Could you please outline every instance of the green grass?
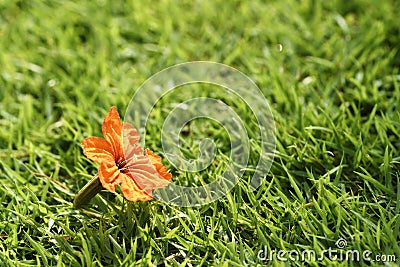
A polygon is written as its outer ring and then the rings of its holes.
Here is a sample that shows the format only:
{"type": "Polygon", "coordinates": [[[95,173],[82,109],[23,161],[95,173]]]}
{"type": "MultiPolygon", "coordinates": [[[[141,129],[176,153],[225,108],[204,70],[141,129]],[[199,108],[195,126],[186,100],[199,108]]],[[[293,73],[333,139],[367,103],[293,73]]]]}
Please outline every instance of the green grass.
{"type": "MultiPolygon", "coordinates": [[[[399,3],[395,1],[275,1],[265,5],[260,1],[153,1],[104,1],[82,2],[0,0],[0,203],[0,266],[129,266],[140,265],[193,266],[202,265],[235,266],[270,264],[284,267],[289,262],[257,260],[257,253],[266,246],[270,250],[314,250],[318,253],[335,245],[339,238],[347,239],[347,249],[370,250],[375,254],[396,255],[398,261],[387,264],[398,266],[400,257],[400,60],[399,3]],[[199,208],[180,208],[157,202],[129,203],[120,195],[102,191],[85,210],[76,210],[72,206],[74,195],[97,171],[97,166],[83,156],[79,142],[89,136],[100,136],[102,119],[111,106],[116,105],[122,116],[133,93],[151,75],[174,64],[194,60],[206,60],[225,63],[238,69],[254,80],[270,103],[276,124],[276,153],[274,162],[262,186],[252,193],[247,191],[251,169],[225,198],[199,208]],[[278,44],[284,49],[279,53],[278,44]]],[[[219,124],[198,120],[182,139],[188,157],[196,157],[197,141],[205,137],[217,139],[218,163],[200,174],[189,174],[175,170],[166,162],[178,183],[196,184],[214,179],[228,161],[224,153],[229,151],[229,140],[219,124]]],[[[157,105],[147,127],[146,144],[160,154],[162,150],[159,134],[163,120],[180,98],[170,93],[157,105]]],[[[259,131],[248,108],[224,95],[204,90],[203,94],[224,98],[246,122],[252,145],[249,169],[257,163],[259,131]]],[[[358,266],[364,262],[330,261],[326,256],[323,262],[290,262],[295,265],[358,266]]]]}

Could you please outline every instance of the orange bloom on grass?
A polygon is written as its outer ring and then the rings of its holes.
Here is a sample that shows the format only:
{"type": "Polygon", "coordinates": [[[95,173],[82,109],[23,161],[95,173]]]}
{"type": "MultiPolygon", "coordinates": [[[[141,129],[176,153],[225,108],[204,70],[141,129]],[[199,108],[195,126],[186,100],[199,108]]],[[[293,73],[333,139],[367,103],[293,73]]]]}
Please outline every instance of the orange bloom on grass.
{"type": "Polygon", "coordinates": [[[100,163],[98,174],[100,180],[103,187],[109,191],[114,192],[117,185],[120,185],[121,190],[126,199],[132,201],[136,201],[140,200],[144,201],[152,199],[152,190],[164,187],[171,181],[172,176],[161,162],[161,158],[148,149],[144,150],[138,143],[140,139],[138,132],[130,123],[120,123],[120,117],[115,107],[112,107],[103,122],[102,131],[104,138],[94,137],[87,138],[82,141],[83,153],[90,159],[96,162],[100,163]]]}

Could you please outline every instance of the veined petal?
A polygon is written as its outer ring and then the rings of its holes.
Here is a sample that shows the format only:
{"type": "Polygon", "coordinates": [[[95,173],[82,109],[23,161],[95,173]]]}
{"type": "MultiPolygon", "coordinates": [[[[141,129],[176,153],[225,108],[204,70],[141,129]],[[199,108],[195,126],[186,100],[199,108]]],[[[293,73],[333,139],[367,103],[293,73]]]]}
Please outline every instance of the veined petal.
{"type": "Polygon", "coordinates": [[[121,122],[120,121],[120,117],[115,106],[113,106],[105,117],[103,121],[102,128],[102,132],[105,138],[109,132],[110,134],[110,130],[113,129],[117,132],[121,132],[122,128],[121,122]]]}
{"type": "Polygon", "coordinates": [[[98,175],[99,173],[99,178],[104,188],[112,192],[115,192],[115,189],[117,185],[121,182],[121,178],[120,176],[121,174],[118,168],[113,161],[111,162],[102,162],[100,165],[98,175]]]}
{"type": "Polygon", "coordinates": [[[105,140],[101,138],[97,137],[90,137],[83,140],[82,143],[83,152],[86,156],[87,157],[95,162],[112,161],[114,161],[114,157],[113,150],[110,144],[105,140]]]}
{"type": "Polygon", "coordinates": [[[128,174],[134,181],[138,187],[146,192],[150,192],[155,189],[164,187],[168,185],[169,181],[160,177],[160,176],[148,157],[143,155],[136,155],[134,158],[129,160],[127,165],[128,167],[128,174]]]}
{"type": "Polygon", "coordinates": [[[161,161],[161,157],[153,153],[150,149],[146,149],[146,153],[148,156],[151,162],[156,169],[159,175],[164,179],[168,181],[171,181],[172,177],[172,174],[168,172],[167,168],[163,165],[161,161]]]}
{"type": "Polygon", "coordinates": [[[102,125],[102,132],[104,136],[105,139],[111,144],[115,158],[118,159],[124,156],[122,145],[122,124],[120,121],[120,117],[115,106],[113,106],[108,113],[105,118],[102,125]]]}
{"type": "Polygon", "coordinates": [[[137,201],[141,200],[142,201],[146,201],[152,199],[151,191],[150,193],[146,193],[146,192],[140,189],[131,177],[125,174],[121,173],[121,190],[126,199],[130,201],[137,201]]]}
{"type": "Polygon", "coordinates": [[[168,185],[170,182],[162,178],[157,174],[150,176],[142,171],[137,171],[135,172],[131,172],[133,179],[138,186],[142,189],[147,192],[151,192],[153,190],[157,189],[162,188],[168,185]]]}
{"type": "Polygon", "coordinates": [[[124,153],[122,145],[122,138],[121,133],[117,133],[113,128],[107,133],[107,136],[105,136],[106,140],[110,143],[114,153],[115,157],[117,160],[124,157],[124,153]]]}
{"type": "Polygon", "coordinates": [[[127,159],[133,158],[137,155],[143,155],[143,149],[140,145],[136,144],[134,145],[126,145],[124,148],[124,158],[127,159]]]}
{"type": "Polygon", "coordinates": [[[123,123],[123,138],[122,142],[123,142],[124,155],[126,159],[132,157],[136,154],[143,154],[143,149],[139,144],[140,137],[137,131],[132,124],[128,123],[123,123]]]}
{"type": "Polygon", "coordinates": [[[125,122],[122,124],[123,132],[123,136],[128,140],[130,144],[136,144],[140,141],[140,137],[137,131],[133,125],[129,123],[125,122]]]}

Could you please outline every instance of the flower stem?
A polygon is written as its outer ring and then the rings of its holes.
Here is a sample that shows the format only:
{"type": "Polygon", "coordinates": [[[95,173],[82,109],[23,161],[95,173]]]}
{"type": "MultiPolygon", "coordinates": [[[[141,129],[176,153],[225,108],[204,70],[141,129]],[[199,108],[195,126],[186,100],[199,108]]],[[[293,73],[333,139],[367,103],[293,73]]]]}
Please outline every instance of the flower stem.
{"type": "Polygon", "coordinates": [[[83,206],[89,202],[96,194],[100,192],[103,188],[99,179],[98,175],[96,174],[76,195],[73,204],[75,208],[79,208],[83,206]]]}

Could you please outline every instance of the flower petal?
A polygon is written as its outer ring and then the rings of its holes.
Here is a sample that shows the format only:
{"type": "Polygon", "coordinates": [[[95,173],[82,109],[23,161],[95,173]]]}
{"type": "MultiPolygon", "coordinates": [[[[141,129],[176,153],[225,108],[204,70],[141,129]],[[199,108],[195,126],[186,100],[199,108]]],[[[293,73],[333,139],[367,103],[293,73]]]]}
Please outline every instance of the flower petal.
{"type": "Polygon", "coordinates": [[[160,176],[148,157],[144,155],[136,155],[135,157],[129,160],[127,164],[129,173],[127,173],[134,181],[138,187],[148,193],[155,189],[161,188],[167,186],[169,183],[169,181],[161,177],[160,176]]]}
{"type": "Polygon", "coordinates": [[[118,168],[115,164],[114,162],[102,162],[100,165],[98,175],[99,173],[99,178],[104,188],[112,192],[115,192],[115,189],[117,185],[121,182],[121,174],[118,168]]]}
{"type": "Polygon", "coordinates": [[[129,123],[125,122],[124,122],[122,126],[123,130],[123,136],[125,140],[125,138],[130,141],[128,142],[131,144],[136,144],[140,141],[140,137],[137,131],[133,125],[129,123]]]}
{"type": "Polygon", "coordinates": [[[123,138],[122,142],[123,142],[124,155],[125,159],[127,159],[133,157],[134,155],[143,154],[143,149],[138,143],[140,139],[140,137],[137,131],[134,127],[134,126],[129,123],[123,123],[123,138]]]}
{"type": "Polygon", "coordinates": [[[146,149],[146,153],[148,156],[151,162],[156,169],[159,175],[163,178],[168,181],[171,181],[172,177],[172,174],[168,172],[167,168],[163,165],[161,161],[161,157],[153,153],[150,149],[146,149]]]}
{"type": "Polygon", "coordinates": [[[83,152],[86,156],[87,157],[95,162],[111,161],[115,161],[114,160],[113,150],[110,144],[105,140],[101,138],[97,137],[91,137],[83,140],[82,143],[83,152]]]}
{"type": "Polygon", "coordinates": [[[122,139],[122,124],[120,121],[120,117],[115,106],[113,106],[108,113],[105,118],[102,125],[102,132],[104,136],[104,137],[111,145],[113,149],[115,159],[118,159],[123,157],[122,139]]]}
{"type": "Polygon", "coordinates": [[[120,117],[117,110],[115,106],[113,106],[105,117],[103,121],[102,128],[102,132],[105,138],[107,135],[107,134],[111,132],[111,129],[113,129],[118,132],[121,132],[122,128],[121,122],[120,121],[120,117]]]}
{"type": "Polygon", "coordinates": [[[144,201],[151,200],[152,198],[151,191],[150,194],[149,194],[144,191],[140,189],[131,177],[125,174],[121,173],[121,190],[126,199],[130,201],[140,201],[138,200],[144,201]]]}

